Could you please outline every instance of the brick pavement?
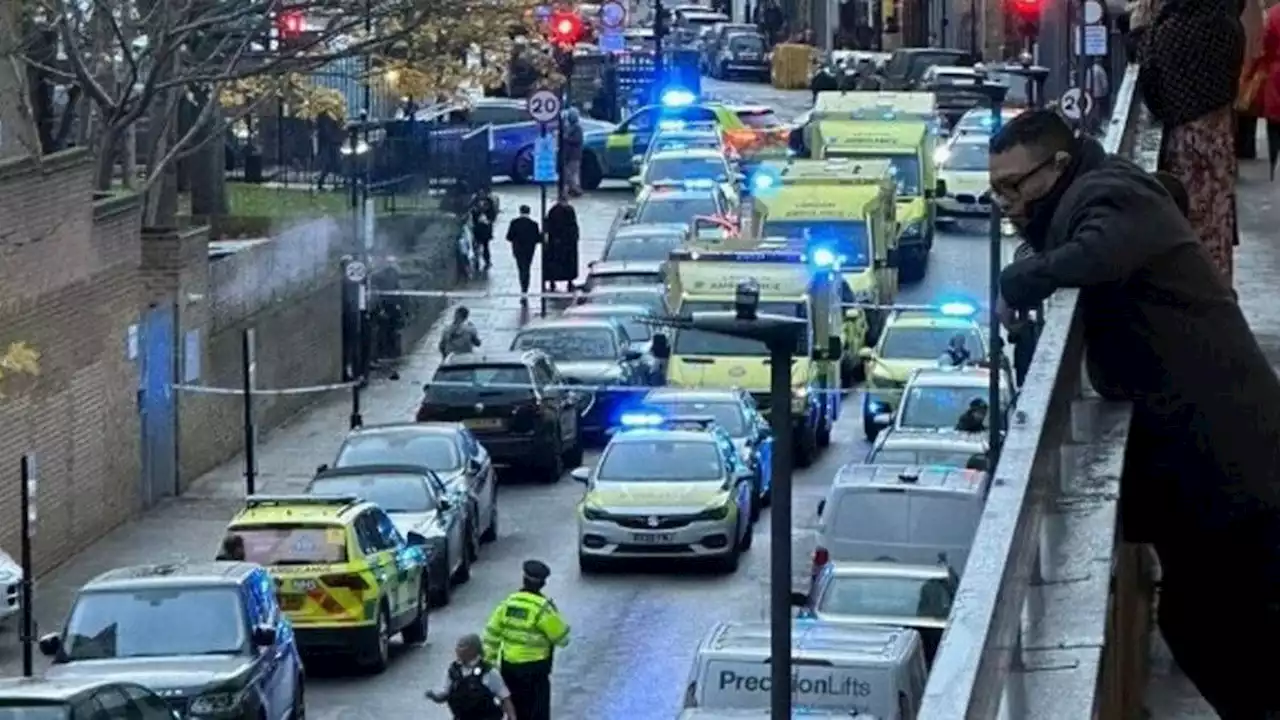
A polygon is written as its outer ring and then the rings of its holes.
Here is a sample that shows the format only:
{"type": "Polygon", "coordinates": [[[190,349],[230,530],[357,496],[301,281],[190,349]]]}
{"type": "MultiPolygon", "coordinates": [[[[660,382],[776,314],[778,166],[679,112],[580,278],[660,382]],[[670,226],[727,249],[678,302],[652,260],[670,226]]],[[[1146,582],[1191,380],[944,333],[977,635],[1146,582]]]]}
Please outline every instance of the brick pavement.
{"type": "MultiPolygon", "coordinates": [[[[1280,369],[1280,305],[1274,301],[1280,281],[1280,236],[1275,232],[1280,223],[1280,186],[1269,182],[1265,161],[1242,161],[1238,191],[1238,202],[1242,244],[1235,250],[1235,283],[1242,307],[1255,333],[1275,368],[1280,369]]],[[[1148,689],[1148,708],[1152,717],[1161,720],[1208,720],[1217,717],[1186,678],[1177,669],[1162,642],[1157,641],[1154,648],[1151,683],[1148,689]]],[[[1259,150],[1265,150],[1265,137],[1260,133],[1259,150]]]]}
{"type": "MultiPolygon", "coordinates": [[[[59,629],[79,587],[96,575],[113,567],[148,562],[212,557],[226,524],[244,497],[243,458],[237,458],[195,480],[183,496],[165,502],[145,515],[119,528],[38,580],[36,591],[36,619],[42,632],[59,629]]],[[[257,455],[258,468],[257,491],[261,493],[290,493],[302,491],[318,464],[329,461],[347,432],[350,397],[346,392],[332,395],[260,439],[257,455]]],[[[401,364],[399,381],[377,378],[362,394],[364,421],[372,424],[412,419],[420,398],[421,389],[438,362],[439,325],[428,334],[401,364]]],[[[522,311],[516,298],[465,300],[487,347],[506,347],[517,328],[537,313],[536,301],[522,311]]],[[[618,205],[629,195],[604,192],[575,201],[583,238],[578,255],[582,264],[598,256],[618,205]]],[[[517,271],[505,240],[494,239],[493,266],[487,277],[471,283],[467,290],[493,288],[500,292],[518,292],[517,271]]],[[[506,225],[522,203],[537,208],[538,192],[532,187],[502,187],[498,193],[502,210],[498,236],[504,238],[506,225]]],[[[17,641],[0,643],[0,675],[15,675],[20,673],[21,652],[17,641]]],[[[534,285],[540,282],[535,261],[534,285]]]]}

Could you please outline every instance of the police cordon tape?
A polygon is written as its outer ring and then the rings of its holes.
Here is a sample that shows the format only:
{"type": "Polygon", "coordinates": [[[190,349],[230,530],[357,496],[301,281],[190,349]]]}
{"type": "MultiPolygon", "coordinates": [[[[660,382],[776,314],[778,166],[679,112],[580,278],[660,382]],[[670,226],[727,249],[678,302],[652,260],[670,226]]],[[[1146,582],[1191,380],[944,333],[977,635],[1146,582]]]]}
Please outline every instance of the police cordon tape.
{"type": "MultiPolygon", "coordinates": [[[[294,396],[332,392],[343,390],[349,390],[361,384],[359,380],[310,386],[304,386],[284,388],[253,388],[249,394],[255,396],[294,396]]],[[[243,396],[246,391],[242,388],[229,388],[189,384],[171,384],[171,388],[177,391],[208,395],[243,396]]]]}

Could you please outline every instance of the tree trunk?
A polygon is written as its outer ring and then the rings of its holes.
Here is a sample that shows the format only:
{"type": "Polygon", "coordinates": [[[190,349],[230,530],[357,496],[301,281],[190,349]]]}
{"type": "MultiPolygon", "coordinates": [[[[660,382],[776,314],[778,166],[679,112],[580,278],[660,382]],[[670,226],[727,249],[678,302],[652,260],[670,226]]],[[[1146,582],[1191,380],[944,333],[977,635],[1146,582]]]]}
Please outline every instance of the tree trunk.
{"type": "MultiPolygon", "coordinates": [[[[190,194],[191,214],[197,216],[211,216],[226,215],[228,210],[225,181],[224,143],[220,137],[216,137],[218,129],[221,125],[221,114],[215,106],[212,117],[207,119],[194,142],[199,149],[186,158],[183,164],[183,172],[190,194]]],[[[188,95],[196,101],[192,104],[184,99],[182,115],[187,116],[180,124],[182,134],[199,120],[200,112],[207,102],[217,102],[216,98],[211,98],[209,91],[197,92],[188,95]]]]}
{"type": "Polygon", "coordinates": [[[102,123],[102,129],[96,161],[97,165],[95,172],[95,189],[102,191],[109,190],[114,179],[115,165],[123,130],[111,124],[102,123]]]}
{"type": "Polygon", "coordinates": [[[125,187],[131,189],[135,187],[137,176],[137,140],[138,132],[136,123],[132,123],[125,131],[121,163],[122,167],[122,182],[125,187]]]}

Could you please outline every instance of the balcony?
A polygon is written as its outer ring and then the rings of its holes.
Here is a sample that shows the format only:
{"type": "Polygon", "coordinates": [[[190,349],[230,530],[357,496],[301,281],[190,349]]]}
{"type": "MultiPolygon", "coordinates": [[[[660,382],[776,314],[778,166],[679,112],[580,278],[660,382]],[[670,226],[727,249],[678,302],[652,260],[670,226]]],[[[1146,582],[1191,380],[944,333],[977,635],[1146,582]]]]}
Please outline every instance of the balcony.
{"type": "MultiPolygon", "coordinates": [[[[989,498],[945,636],[927,687],[920,720],[991,719],[1078,720],[1091,717],[1121,720],[1143,717],[1145,705],[1159,718],[1216,718],[1182,679],[1151,670],[1172,664],[1157,657],[1164,649],[1153,634],[1155,561],[1145,547],[1122,543],[1118,533],[1119,480],[1129,431],[1130,405],[1102,400],[1089,386],[1083,370],[1083,339],[1075,290],[1059,291],[1046,306],[1046,324],[1010,427],[989,498]]],[[[1104,145],[1153,169],[1159,132],[1149,126],[1136,93],[1137,67],[1129,68],[1118,91],[1104,145]]]]}

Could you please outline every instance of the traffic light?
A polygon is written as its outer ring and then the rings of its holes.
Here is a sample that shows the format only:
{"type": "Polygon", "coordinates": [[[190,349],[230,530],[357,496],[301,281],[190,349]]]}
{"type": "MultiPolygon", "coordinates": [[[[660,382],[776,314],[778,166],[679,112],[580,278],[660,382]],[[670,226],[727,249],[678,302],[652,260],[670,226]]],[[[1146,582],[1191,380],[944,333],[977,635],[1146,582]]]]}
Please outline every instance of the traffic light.
{"type": "Polygon", "coordinates": [[[305,31],[305,19],[303,13],[299,11],[285,11],[278,14],[276,21],[277,37],[281,46],[289,46],[295,44],[302,36],[305,31]]]}
{"type": "Polygon", "coordinates": [[[1042,0],[1010,0],[1011,15],[1016,24],[1019,35],[1025,39],[1033,40],[1038,37],[1042,6],[1042,0]]]}
{"type": "Polygon", "coordinates": [[[583,38],[584,28],[581,18],[575,13],[566,11],[558,11],[551,16],[549,20],[550,37],[553,44],[562,48],[573,47],[583,38]]]}

